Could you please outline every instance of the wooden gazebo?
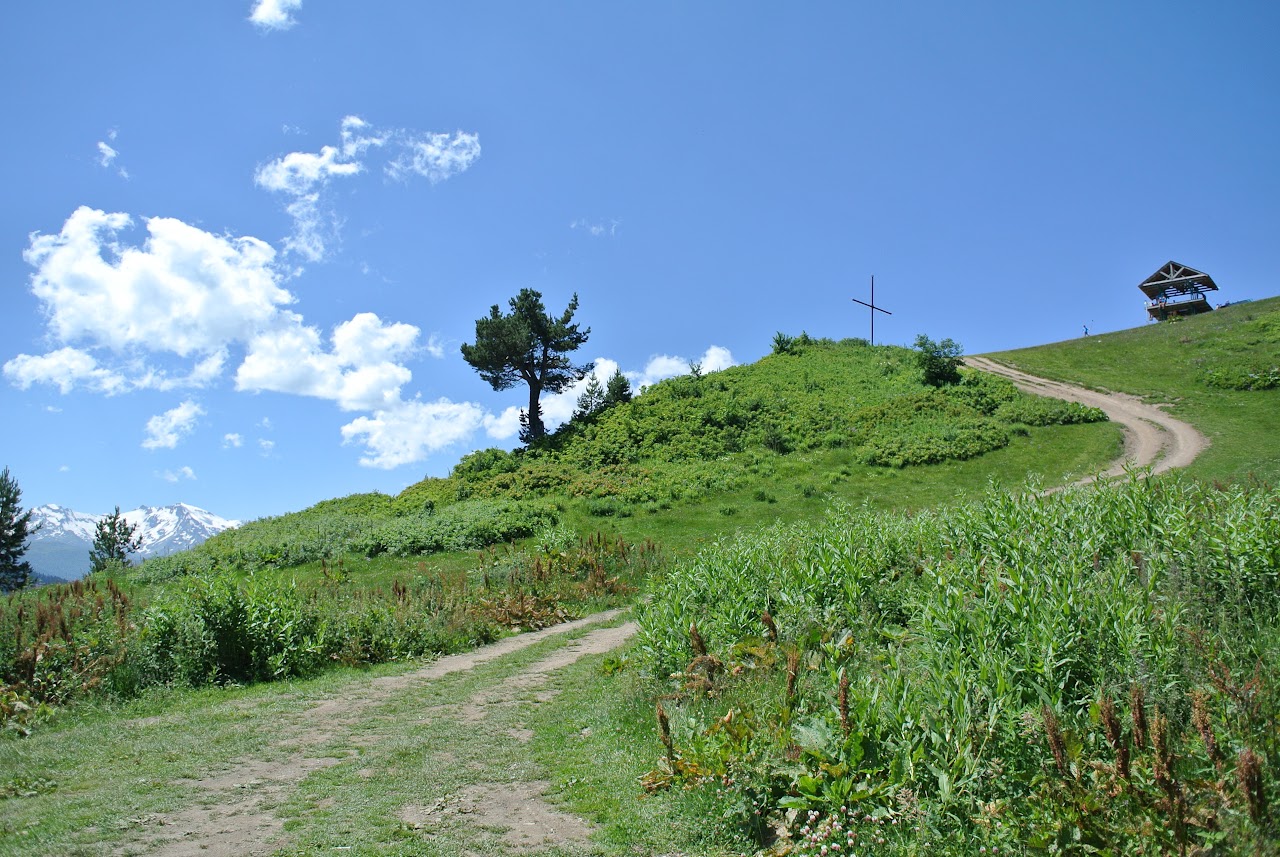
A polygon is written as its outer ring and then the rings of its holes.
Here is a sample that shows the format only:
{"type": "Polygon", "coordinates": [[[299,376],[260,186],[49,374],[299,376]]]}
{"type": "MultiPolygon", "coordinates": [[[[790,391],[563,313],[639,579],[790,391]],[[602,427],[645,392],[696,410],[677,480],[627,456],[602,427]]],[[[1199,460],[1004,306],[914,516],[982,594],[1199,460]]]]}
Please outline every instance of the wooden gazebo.
{"type": "Polygon", "coordinates": [[[1147,297],[1146,309],[1151,320],[1162,320],[1207,312],[1213,309],[1206,298],[1207,293],[1218,289],[1212,278],[1201,271],[1170,261],[1141,283],[1139,287],[1147,297]]]}

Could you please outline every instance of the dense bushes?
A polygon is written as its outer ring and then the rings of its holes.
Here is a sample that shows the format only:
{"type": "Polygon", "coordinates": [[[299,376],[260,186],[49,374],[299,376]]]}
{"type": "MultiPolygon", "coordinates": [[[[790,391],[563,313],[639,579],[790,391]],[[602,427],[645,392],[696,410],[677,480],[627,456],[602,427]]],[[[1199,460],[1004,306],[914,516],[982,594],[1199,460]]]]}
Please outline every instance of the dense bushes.
{"type": "Polygon", "coordinates": [[[1171,853],[1230,842],[1230,854],[1276,848],[1280,832],[1262,813],[1280,798],[1280,739],[1274,729],[1280,705],[1280,492],[1256,486],[1219,489],[1190,482],[1135,479],[1046,497],[993,492],[983,503],[908,516],[842,508],[818,523],[778,528],[721,542],[673,572],[641,612],[640,649],[664,699],[673,751],[652,782],[732,783],[739,802],[783,822],[790,808],[793,832],[825,830],[848,809],[884,820],[883,854],[954,853],[975,853],[977,845],[1083,853],[1171,853]]]}

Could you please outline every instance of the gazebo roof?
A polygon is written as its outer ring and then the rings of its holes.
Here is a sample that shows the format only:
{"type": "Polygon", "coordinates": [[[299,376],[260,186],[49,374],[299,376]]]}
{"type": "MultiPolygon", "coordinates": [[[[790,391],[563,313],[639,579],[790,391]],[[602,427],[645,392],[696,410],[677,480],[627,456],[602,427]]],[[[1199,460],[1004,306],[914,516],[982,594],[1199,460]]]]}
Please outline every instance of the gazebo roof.
{"type": "Polygon", "coordinates": [[[1153,301],[1162,296],[1197,294],[1219,289],[1210,276],[1202,272],[1173,261],[1169,261],[1139,285],[1140,289],[1153,301]]]}

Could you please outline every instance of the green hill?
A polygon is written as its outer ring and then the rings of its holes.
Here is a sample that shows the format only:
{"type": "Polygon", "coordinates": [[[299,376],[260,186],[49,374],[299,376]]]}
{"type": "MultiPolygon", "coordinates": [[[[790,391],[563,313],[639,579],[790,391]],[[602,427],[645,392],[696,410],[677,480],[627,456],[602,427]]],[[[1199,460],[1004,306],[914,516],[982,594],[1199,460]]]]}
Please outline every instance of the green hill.
{"type": "MultiPolygon", "coordinates": [[[[1022,394],[1006,381],[966,370],[959,385],[926,386],[914,351],[897,347],[871,347],[861,340],[817,340],[802,336],[787,339],[786,349],[754,363],[703,376],[685,376],[663,381],[630,401],[569,423],[533,449],[479,451],[462,458],[448,478],[423,480],[394,498],[372,493],[327,501],[301,512],[253,522],[216,536],[192,552],[146,563],[142,577],[155,581],[182,574],[297,567],[348,558],[404,558],[472,550],[527,537],[557,525],[583,533],[601,529],[636,540],[652,538],[679,550],[723,528],[813,515],[833,499],[891,507],[930,505],[942,498],[977,494],[991,479],[1017,485],[1033,473],[1051,484],[1101,468],[1118,450],[1118,432],[1098,410],[1022,394]]],[[[385,575],[388,565],[378,564],[373,573],[385,575]]]]}
{"type": "Polygon", "coordinates": [[[461,785],[544,779],[557,804],[600,825],[590,853],[747,854],[762,846],[799,856],[855,841],[871,854],[1086,853],[1277,853],[1273,806],[1280,800],[1279,494],[1261,481],[1277,477],[1280,298],[1189,319],[991,356],[1038,374],[1160,401],[1213,439],[1189,474],[1133,478],[1047,496],[1022,490],[1028,479],[1048,487],[1097,472],[1120,452],[1120,430],[1088,409],[1032,398],[996,378],[965,370],[958,385],[927,386],[912,350],[796,337],[756,364],[661,382],[629,402],[572,422],[532,450],[473,452],[447,478],[422,480],[397,496],[353,494],[222,534],[195,550],[75,584],[22,593],[0,604],[0,718],[12,740],[0,741],[0,851],[17,854],[126,852],[182,808],[220,799],[191,784],[208,774],[297,753],[296,793],[270,792],[264,813],[286,819],[284,854],[346,849],[385,854],[466,853],[475,831],[431,810],[406,818],[401,809],[437,798],[446,809],[461,785]],[[631,606],[641,628],[635,646],[563,669],[539,666],[562,644],[546,640],[513,661],[494,656],[485,672],[414,686],[385,707],[332,720],[313,749],[278,742],[316,712],[337,710],[375,684],[389,695],[406,668],[392,663],[459,650],[611,606],[631,606]],[[533,692],[520,669],[556,671],[552,692],[533,692]],[[530,698],[478,711],[504,685],[530,698]],[[126,756],[131,776],[112,773],[126,756]],[[771,842],[781,826],[795,839],[771,842]]]}

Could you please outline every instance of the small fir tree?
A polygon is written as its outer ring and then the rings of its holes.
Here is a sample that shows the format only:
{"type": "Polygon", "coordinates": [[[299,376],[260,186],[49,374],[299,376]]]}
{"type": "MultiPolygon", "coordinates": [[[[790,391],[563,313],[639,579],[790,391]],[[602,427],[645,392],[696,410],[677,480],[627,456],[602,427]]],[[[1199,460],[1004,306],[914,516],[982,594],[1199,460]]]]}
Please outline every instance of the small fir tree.
{"type": "Polygon", "coordinates": [[[131,565],[129,554],[139,551],[142,545],[142,537],[134,537],[138,525],[131,525],[116,506],[113,512],[105,517],[97,523],[93,547],[90,552],[91,572],[99,572],[111,567],[127,568],[131,565]]]}
{"type": "Polygon", "coordinates": [[[587,420],[596,415],[607,406],[605,389],[594,374],[589,377],[583,393],[579,396],[573,418],[575,420],[587,420]]]}
{"type": "Polygon", "coordinates": [[[616,369],[607,382],[604,395],[604,406],[607,408],[632,401],[633,394],[630,383],[620,369],[616,369]]]}
{"type": "Polygon", "coordinates": [[[30,525],[31,510],[23,511],[21,507],[21,491],[16,481],[11,476],[7,466],[0,473],[0,591],[8,592],[24,587],[31,582],[32,570],[28,562],[23,559],[26,552],[28,539],[35,531],[30,525]]]}

